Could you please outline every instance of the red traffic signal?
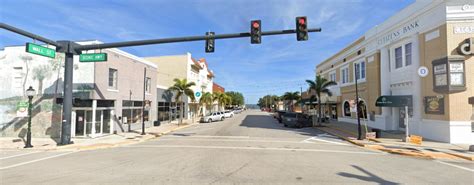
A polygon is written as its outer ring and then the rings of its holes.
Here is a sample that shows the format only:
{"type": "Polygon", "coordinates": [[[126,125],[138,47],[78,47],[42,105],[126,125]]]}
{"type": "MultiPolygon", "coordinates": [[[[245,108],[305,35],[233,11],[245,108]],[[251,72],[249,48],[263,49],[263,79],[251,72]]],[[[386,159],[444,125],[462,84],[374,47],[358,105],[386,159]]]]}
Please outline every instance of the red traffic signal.
{"type": "Polygon", "coordinates": [[[299,41],[303,41],[308,40],[308,34],[307,23],[307,19],[304,15],[303,17],[297,17],[296,20],[296,28],[297,40],[299,41]]]}
{"type": "Polygon", "coordinates": [[[251,39],[251,44],[260,44],[261,42],[261,21],[259,20],[252,20],[251,23],[250,35],[251,39]]]}

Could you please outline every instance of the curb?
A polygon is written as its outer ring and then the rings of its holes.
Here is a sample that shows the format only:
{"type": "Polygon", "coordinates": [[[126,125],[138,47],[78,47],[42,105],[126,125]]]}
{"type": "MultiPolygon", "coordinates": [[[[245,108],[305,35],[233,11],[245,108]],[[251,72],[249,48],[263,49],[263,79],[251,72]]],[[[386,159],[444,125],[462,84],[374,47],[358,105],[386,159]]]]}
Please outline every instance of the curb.
{"type": "MultiPolygon", "coordinates": [[[[360,143],[352,140],[339,134],[330,131],[317,128],[315,129],[334,135],[348,142],[361,147],[373,149],[386,152],[393,154],[403,155],[406,156],[430,159],[440,158],[440,156],[441,155],[432,153],[432,154],[424,152],[417,152],[409,151],[398,149],[388,149],[381,145],[369,145],[360,143]]],[[[473,161],[474,157],[465,156],[463,155],[444,152],[443,151],[444,154],[453,156],[462,159],[473,161]]],[[[333,128],[328,127],[332,130],[333,128]]],[[[444,158],[449,158],[447,157],[441,157],[444,158]]],[[[334,129],[340,131],[339,129],[334,129]]],[[[348,133],[346,132],[342,131],[345,133],[348,133]]]]}
{"type": "Polygon", "coordinates": [[[164,132],[158,133],[147,133],[151,136],[147,136],[139,140],[133,141],[124,141],[116,143],[98,143],[90,145],[80,146],[58,146],[57,148],[51,149],[49,150],[67,150],[65,149],[74,150],[93,150],[111,148],[128,145],[131,144],[139,143],[154,139],[167,134],[171,132],[185,128],[199,124],[197,123],[193,124],[190,124],[178,127],[164,132]]]}

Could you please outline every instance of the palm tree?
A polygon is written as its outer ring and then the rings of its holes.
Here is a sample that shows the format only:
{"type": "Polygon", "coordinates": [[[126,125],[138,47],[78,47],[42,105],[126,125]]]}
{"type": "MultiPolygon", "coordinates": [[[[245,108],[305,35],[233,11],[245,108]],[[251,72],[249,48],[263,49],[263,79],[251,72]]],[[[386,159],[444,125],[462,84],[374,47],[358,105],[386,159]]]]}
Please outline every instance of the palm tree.
{"type": "Polygon", "coordinates": [[[24,61],[26,69],[26,73],[23,81],[23,95],[25,96],[26,93],[25,88],[26,83],[28,78],[29,70],[28,61],[31,61],[33,58],[31,56],[27,55],[21,55],[20,58],[21,59],[24,61]]]}
{"type": "Polygon", "coordinates": [[[319,75],[317,75],[315,81],[310,80],[306,80],[309,86],[309,90],[312,90],[317,93],[316,94],[318,102],[319,119],[318,120],[319,126],[321,126],[321,118],[320,118],[322,114],[321,105],[321,93],[324,93],[328,95],[328,96],[332,96],[332,92],[327,88],[334,85],[337,85],[337,83],[333,81],[330,81],[319,75]]]}
{"type": "Polygon", "coordinates": [[[174,79],[175,84],[167,90],[176,91],[176,95],[175,98],[177,103],[181,103],[180,113],[180,117],[178,125],[181,124],[184,116],[184,101],[182,101],[183,94],[185,96],[186,96],[190,97],[193,102],[195,100],[194,91],[190,88],[196,84],[193,82],[187,82],[187,79],[176,79],[178,78],[174,79]]]}
{"type": "Polygon", "coordinates": [[[213,100],[216,101],[217,101],[218,108],[218,112],[219,111],[221,107],[225,106],[229,101],[230,100],[231,102],[231,98],[227,95],[224,93],[218,92],[214,92],[213,95],[213,100]]]}
{"type": "Polygon", "coordinates": [[[42,95],[43,89],[43,81],[46,79],[50,78],[51,74],[52,76],[52,71],[50,65],[41,65],[32,69],[33,80],[38,80],[38,95],[42,95]]]}
{"type": "MultiPolygon", "coordinates": [[[[212,106],[213,98],[213,97],[211,93],[210,92],[206,92],[204,93],[203,93],[200,99],[200,104],[204,104],[206,106],[206,110],[211,104],[212,106]]],[[[203,114],[204,115],[206,115],[204,111],[203,114]]]]}
{"type": "Polygon", "coordinates": [[[292,112],[294,109],[293,104],[295,103],[292,101],[296,100],[296,101],[300,99],[301,98],[299,94],[300,93],[296,91],[294,92],[286,92],[282,97],[282,99],[290,101],[290,107],[292,112]]]}

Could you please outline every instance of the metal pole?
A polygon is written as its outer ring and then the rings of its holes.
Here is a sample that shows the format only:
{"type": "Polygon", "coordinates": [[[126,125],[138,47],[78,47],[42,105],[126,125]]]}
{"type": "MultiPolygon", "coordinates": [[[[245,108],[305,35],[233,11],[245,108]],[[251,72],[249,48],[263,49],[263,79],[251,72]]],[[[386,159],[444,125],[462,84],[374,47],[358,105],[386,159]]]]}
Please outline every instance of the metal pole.
{"type": "Polygon", "coordinates": [[[301,103],[300,101],[301,109],[302,114],[303,112],[303,104],[304,106],[302,95],[302,88],[300,85],[300,99],[301,103]]]}
{"type": "Polygon", "coordinates": [[[406,130],[405,128],[406,132],[406,142],[410,142],[409,134],[409,130],[408,115],[408,106],[405,106],[405,116],[406,130]]]}
{"type": "MultiPolygon", "coordinates": [[[[224,39],[244,37],[250,37],[250,32],[242,32],[244,33],[225,34],[215,35],[195,36],[181,37],[171,38],[157,39],[143,40],[131,41],[119,42],[99,44],[89,45],[80,45],[75,47],[75,49],[83,51],[84,50],[101,49],[110,48],[123,47],[136,46],[156,44],[183,42],[195,41],[213,39],[224,39]]],[[[279,30],[273,31],[262,32],[262,36],[296,33],[296,30],[279,30]]],[[[308,29],[308,32],[321,32],[321,28],[315,28],[313,29],[308,29]]]]}
{"type": "Polygon", "coordinates": [[[25,144],[24,148],[31,148],[33,147],[31,143],[31,127],[32,111],[32,98],[33,98],[32,96],[28,96],[29,101],[28,108],[28,124],[27,133],[27,137],[26,146],[25,144]]]}
{"type": "Polygon", "coordinates": [[[142,111],[142,130],[141,135],[145,135],[145,121],[144,117],[145,105],[146,87],[147,80],[146,77],[146,67],[144,67],[144,83],[143,94],[142,111]]]}
{"type": "Polygon", "coordinates": [[[65,54],[65,69],[64,88],[63,109],[63,114],[61,138],[61,144],[64,145],[71,144],[71,122],[72,102],[73,96],[72,92],[73,88],[73,53],[67,52],[65,54]]]}
{"type": "Polygon", "coordinates": [[[2,28],[10,31],[27,37],[44,42],[45,43],[58,47],[59,45],[58,43],[49,39],[43,37],[26,31],[12,26],[8,25],[4,23],[0,23],[0,28],[2,28]]]}
{"type": "Polygon", "coordinates": [[[358,88],[358,84],[357,80],[358,76],[357,69],[358,68],[356,64],[355,67],[355,80],[356,96],[356,111],[358,127],[358,140],[362,140],[361,126],[359,114],[359,101],[358,88]]]}

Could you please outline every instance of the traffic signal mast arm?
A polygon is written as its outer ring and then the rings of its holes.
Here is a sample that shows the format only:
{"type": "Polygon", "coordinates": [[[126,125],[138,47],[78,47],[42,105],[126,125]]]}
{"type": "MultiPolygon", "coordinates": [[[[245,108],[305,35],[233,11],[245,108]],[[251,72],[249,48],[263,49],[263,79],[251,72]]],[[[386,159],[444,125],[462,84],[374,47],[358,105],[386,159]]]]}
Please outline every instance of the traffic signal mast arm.
{"type": "Polygon", "coordinates": [[[37,40],[38,40],[45,43],[58,47],[60,44],[54,41],[43,37],[26,31],[12,26],[8,25],[4,23],[0,23],[0,28],[2,28],[21,35],[37,40]]]}
{"type": "MultiPolygon", "coordinates": [[[[84,45],[76,46],[74,49],[84,51],[84,50],[101,49],[112,48],[125,47],[157,44],[181,42],[197,41],[211,39],[227,39],[231,38],[250,37],[250,32],[242,32],[244,33],[224,34],[215,35],[199,36],[181,37],[171,38],[157,39],[145,40],[131,41],[119,42],[99,44],[89,45],[84,45]]],[[[283,34],[292,34],[296,33],[296,30],[278,30],[276,31],[270,31],[262,32],[262,36],[278,35],[283,34]]],[[[308,29],[308,32],[321,32],[321,28],[315,28],[313,29],[308,29]]]]}

